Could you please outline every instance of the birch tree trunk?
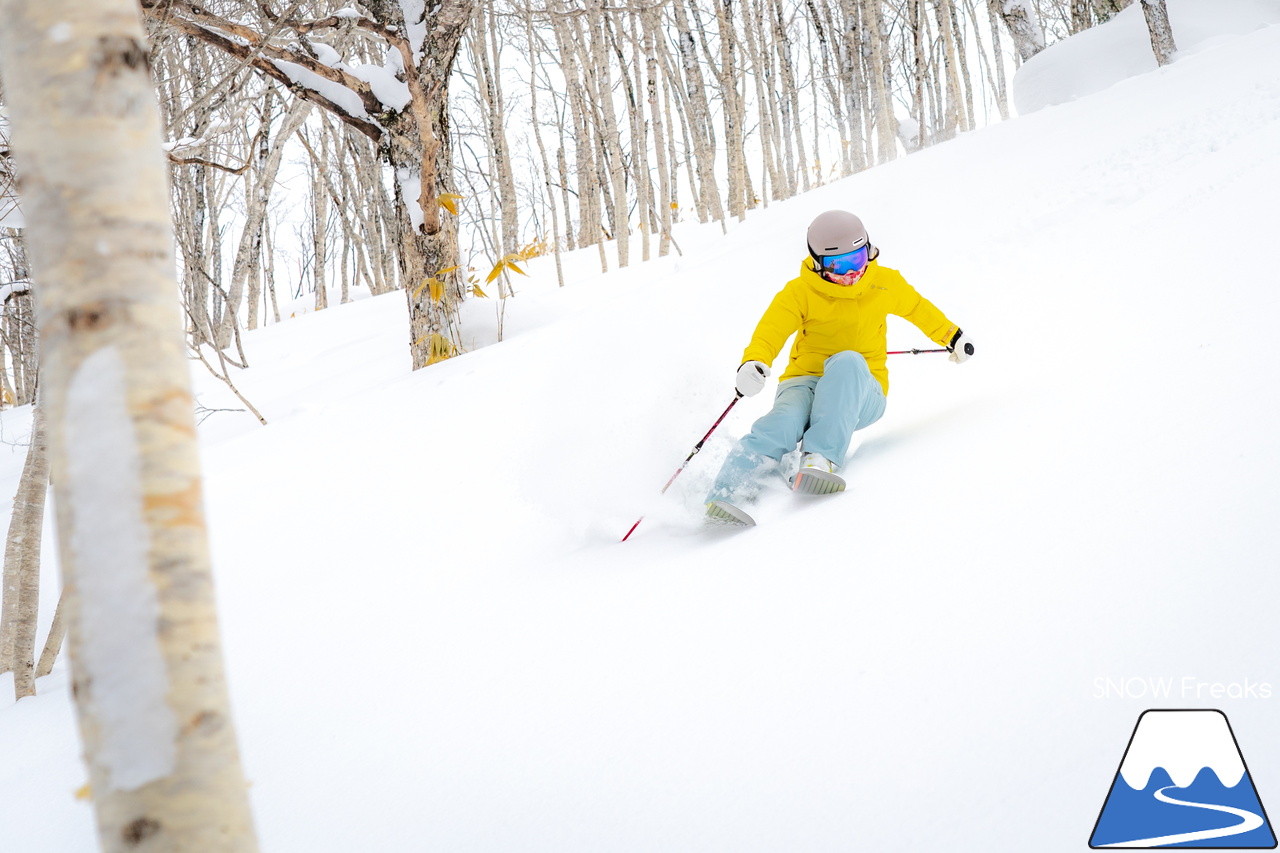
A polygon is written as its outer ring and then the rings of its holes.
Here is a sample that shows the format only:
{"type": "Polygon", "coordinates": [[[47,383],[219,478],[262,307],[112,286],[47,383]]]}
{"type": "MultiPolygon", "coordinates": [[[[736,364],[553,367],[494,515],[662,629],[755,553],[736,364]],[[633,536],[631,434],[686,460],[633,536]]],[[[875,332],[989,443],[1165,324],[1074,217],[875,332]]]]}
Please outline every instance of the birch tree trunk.
{"type": "Polygon", "coordinates": [[[946,91],[943,138],[952,138],[958,130],[965,131],[964,118],[965,114],[962,108],[961,84],[958,67],[959,62],[956,52],[956,42],[950,18],[950,0],[934,0],[935,17],[942,37],[946,91]]]}
{"type": "Polygon", "coordinates": [[[65,637],[66,628],[64,603],[66,598],[65,588],[59,597],[48,636],[36,667],[35,678],[41,678],[50,674],[65,637]]]}
{"type": "Polygon", "coordinates": [[[1166,0],[1141,0],[1143,12],[1148,28],[1152,47],[1159,66],[1163,66],[1171,62],[1176,51],[1176,47],[1166,5],[1166,0]]]}
{"type": "Polygon", "coordinates": [[[578,210],[578,248],[601,243],[601,228],[599,204],[599,191],[596,180],[594,145],[589,129],[587,100],[584,95],[577,57],[580,40],[574,37],[567,21],[561,15],[553,15],[552,21],[565,77],[566,96],[573,128],[574,149],[577,178],[578,210]]]}
{"type": "Polygon", "coordinates": [[[885,28],[881,12],[881,0],[863,0],[863,28],[868,37],[871,56],[870,72],[878,141],[877,162],[885,162],[895,157],[897,132],[896,121],[893,114],[891,96],[891,81],[888,76],[888,62],[883,35],[885,28]]]}
{"type": "Polygon", "coordinates": [[[1071,34],[1077,33],[1089,28],[1092,23],[1092,18],[1089,0],[1070,0],[1070,9],[1071,13],[1070,24],[1070,30],[1071,34]]]}
{"type": "Polygon", "coordinates": [[[784,132],[787,146],[787,158],[789,167],[792,161],[790,138],[794,132],[796,161],[791,177],[792,195],[797,184],[807,193],[811,186],[803,133],[799,86],[797,85],[789,39],[785,25],[780,0],[771,0],[771,13],[775,43],[779,56],[779,64],[782,81],[782,114],[784,122],[791,133],[784,132]]]}
{"type": "Polygon", "coordinates": [[[990,10],[1003,21],[1010,32],[1022,61],[1025,62],[1045,47],[1045,38],[1043,30],[1032,6],[1030,0],[988,0],[990,10]]]}
{"type": "Polygon", "coordinates": [[[148,49],[133,0],[0,0],[0,57],[22,178],[40,326],[42,386],[58,515],[59,547],[67,604],[73,687],[102,851],[113,853],[153,850],[223,853],[255,851],[256,843],[229,709],[214,607],[185,343],[175,297],[174,262],[166,172],[148,49]]]}
{"type": "MultiPolygon", "coordinates": [[[[559,217],[555,198],[552,191],[550,165],[544,141],[542,137],[538,113],[537,76],[530,71],[530,121],[539,153],[543,176],[543,183],[552,222],[552,248],[556,266],[558,286],[564,287],[564,278],[561,251],[559,217]]],[[[525,9],[526,36],[529,57],[535,57],[535,42],[533,34],[533,14],[531,10],[525,9]]]]}
{"type": "Polygon", "coordinates": [[[313,220],[312,224],[314,305],[316,312],[328,308],[327,286],[329,198],[325,180],[325,174],[329,167],[328,147],[326,136],[322,129],[319,135],[319,149],[316,153],[317,157],[312,165],[311,186],[313,220]]]}
{"type": "MultiPolygon", "coordinates": [[[[269,141],[264,128],[257,155],[258,161],[251,199],[246,211],[246,221],[233,263],[231,287],[229,296],[230,308],[219,329],[219,348],[226,348],[232,337],[232,328],[244,288],[250,285],[250,271],[257,266],[261,249],[263,222],[267,213],[272,188],[275,184],[282,161],[286,143],[302,126],[310,112],[311,103],[299,98],[289,108],[282,126],[274,139],[269,141]]],[[[249,298],[254,303],[259,295],[253,292],[249,298]]],[[[270,123],[270,114],[264,116],[263,121],[270,123]]]]}
{"type": "Polygon", "coordinates": [[[743,97],[738,88],[738,74],[736,58],[736,39],[733,12],[733,0],[720,0],[716,4],[716,16],[720,37],[720,68],[719,79],[723,106],[722,111],[725,129],[728,173],[728,214],[743,221],[748,203],[744,141],[744,120],[743,97]]]}
{"type": "Polygon", "coordinates": [[[630,234],[628,200],[622,150],[613,96],[609,54],[605,47],[606,25],[603,0],[587,0],[588,17],[590,32],[591,56],[596,84],[597,121],[603,149],[607,154],[608,180],[611,190],[612,221],[619,267],[629,266],[630,234]]]}
{"type": "Polygon", "coordinates": [[[915,117],[918,123],[915,149],[923,148],[925,144],[928,120],[925,108],[925,88],[926,68],[924,46],[924,37],[927,20],[922,4],[922,0],[908,0],[908,14],[912,35],[915,81],[913,89],[913,104],[915,111],[915,117]]]}
{"type": "Polygon", "coordinates": [[[1005,70],[1005,63],[1000,40],[998,21],[993,9],[988,4],[988,16],[992,42],[993,62],[995,71],[998,107],[1002,120],[1007,120],[1009,116],[1008,101],[1008,88],[1005,70]]]}
{"type": "Polygon", "coordinates": [[[45,421],[42,407],[37,403],[34,409],[31,439],[14,503],[4,554],[4,611],[0,626],[0,673],[12,669],[14,677],[15,700],[35,694],[35,648],[38,604],[40,557],[46,493],[49,481],[45,421]]]}
{"type": "Polygon", "coordinates": [[[1091,0],[1091,5],[1093,13],[1099,23],[1103,23],[1109,20],[1133,2],[1133,0],[1091,0]]]}
{"type": "Polygon", "coordinates": [[[686,0],[673,0],[672,5],[675,16],[680,60],[685,77],[686,93],[690,111],[690,133],[694,147],[693,156],[697,166],[698,182],[696,193],[700,222],[725,219],[714,169],[716,142],[705,86],[692,31],[689,25],[685,7],[686,0]]]}

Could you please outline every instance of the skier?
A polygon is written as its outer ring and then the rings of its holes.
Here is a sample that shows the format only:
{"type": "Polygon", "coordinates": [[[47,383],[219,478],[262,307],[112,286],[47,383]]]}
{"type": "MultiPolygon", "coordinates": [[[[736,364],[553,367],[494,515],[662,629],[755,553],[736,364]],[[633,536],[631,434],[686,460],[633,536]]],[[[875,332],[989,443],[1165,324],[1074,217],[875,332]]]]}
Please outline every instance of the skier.
{"type": "Polygon", "coordinates": [[[875,422],[884,414],[888,384],[886,364],[886,316],[891,313],[911,321],[930,339],[949,349],[951,362],[964,363],[974,352],[973,340],[911,286],[897,270],[881,266],[862,221],[852,213],[836,209],[822,213],[808,226],[807,239],[810,258],[803,260],[799,277],[787,283],[772,301],[757,326],[736,375],[736,390],[745,397],[762,391],[772,363],[788,338],[796,332],[786,371],[781,375],[772,410],[757,421],[726,459],[705,502],[710,520],[750,525],[755,523],[740,505],[756,496],[764,473],[778,470],[782,457],[800,446],[801,460],[791,484],[793,491],[822,494],[843,489],[843,480],[835,473],[843,462],[853,433],[875,422]]]}

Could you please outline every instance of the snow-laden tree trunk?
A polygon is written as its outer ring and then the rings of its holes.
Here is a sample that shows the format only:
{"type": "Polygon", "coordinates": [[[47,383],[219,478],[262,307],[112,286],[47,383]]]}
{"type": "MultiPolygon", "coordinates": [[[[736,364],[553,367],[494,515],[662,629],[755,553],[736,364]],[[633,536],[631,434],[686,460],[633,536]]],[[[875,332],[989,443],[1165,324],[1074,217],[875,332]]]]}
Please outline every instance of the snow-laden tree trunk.
{"type": "Polygon", "coordinates": [[[1143,11],[1149,32],[1151,43],[1158,65],[1163,66],[1171,62],[1176,51],[1176,47],[1166,5],[1166,0],[1141,0],[1143,11]]]}
{"type": "Polygon", "coordinates": [[[1004,22],[1012,37],[1021,60],[1025,62],[1045,47],[1046,43],[1043,29],[1037,16],[1031,0],[988,0],[991,10],[1004,22]]]}
{"type": "Polygon", "coordinates": [[[41,402],[45,406],[68,620],[74,694],[102,850],[112,853],[141,850],[240,853],[257,850],[228,702],[215,614],[186,349],[175,292],[173,248],[164,154],[145,37],[134,0],[0,0],[0,62],[13,122],[15,155],[21,169],[41,344],[41,402]]]}
{"type": "Polygon", "coordinates": [[[17,492],[14,499],[4,555],[4,599],[3,616],[0,620],[0,673],[12,669],[14,676],[15,699],[35,695],[35,651],[41,546],[46,494],[49,480],[44,409],[37,403],[34,410],[31,438],[17,492]]]}

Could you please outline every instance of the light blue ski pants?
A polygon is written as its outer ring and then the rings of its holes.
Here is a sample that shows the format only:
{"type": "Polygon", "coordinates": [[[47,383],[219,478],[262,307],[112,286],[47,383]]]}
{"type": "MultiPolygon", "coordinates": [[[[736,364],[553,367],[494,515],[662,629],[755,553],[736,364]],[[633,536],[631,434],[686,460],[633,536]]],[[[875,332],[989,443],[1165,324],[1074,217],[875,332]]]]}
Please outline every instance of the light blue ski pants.
{"type": "Polygon", "coordinates": [[[838,466],[842,465],[854,432],[876,422],[885,412],[886,399],[879,383],[872,375],[863,356],[855,351],[841,351],[825,360],[823,376],[817,377],[798,377],[784,381],[779,385],[772,410],[757,420],[726,459],[706,500],[726,500],[733,503],[749,500],[759,492],[761,475],[801,444],[802,452],[820,454],[838,466]]]}

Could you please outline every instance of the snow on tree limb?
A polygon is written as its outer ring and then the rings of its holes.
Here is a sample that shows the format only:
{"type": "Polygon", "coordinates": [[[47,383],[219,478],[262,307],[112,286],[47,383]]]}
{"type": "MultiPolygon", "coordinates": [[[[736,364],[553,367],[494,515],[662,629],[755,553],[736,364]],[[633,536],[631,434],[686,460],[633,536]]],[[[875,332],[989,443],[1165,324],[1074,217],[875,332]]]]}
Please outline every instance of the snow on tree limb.
{"type": "MultiPolygon", "coordinates": [[[[423,22],[417,47],[394,27],[347,8],[325,18],[290,23],[289,27],[300,37],[298,46],[280,47],[249,26],[223,18],[185,0],[140,0],[145,13],[157,22],[164,23],[244,61],[282,83],[298,96],[320,105],[379,144],[405,144],[405,139],[388,139],[387,125],[378,117],[410,111],[424,164],[432,163],[440,147],[431,118],[430,100],[440,93],[425,91],[419,74],[415,72],[427,30],[423,22]],[[318,30],[354,27],[379,35],[399,60],[380,67],[375,65],[347,66],[331,47],[311,44],[303,37],[318,30]],[[395,70],[402,71],[404,80],[397,79],[395,70]]],[[[406,202],[416,201],[421,210],[412,212],[413,223],[431,235],[441,229],[435,171],[427,166],[419,172],[418,193],[405,193],[406,202]]],[[[283,23],[264,6],[263,10],[274,25],[283,23]]],[[[425,13],[419,1],[418,17],[425,13]]]]}
{"type": "Polygon", "coordinates": [[[171,26],[220,50],[243,60],[284,85],[297,95],[325,108],[375,142],[381,142],[386,129],[372,116],[393,108],[380,101],[369,84],[345,70],[328,66],[300,49],[275,47],[260,33],[242,24],[232,22],[181,0],[141,0],[144,13],[155,22],[171,26]]]}

